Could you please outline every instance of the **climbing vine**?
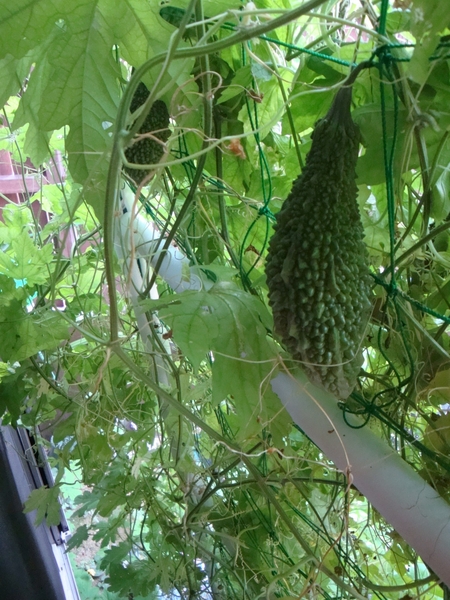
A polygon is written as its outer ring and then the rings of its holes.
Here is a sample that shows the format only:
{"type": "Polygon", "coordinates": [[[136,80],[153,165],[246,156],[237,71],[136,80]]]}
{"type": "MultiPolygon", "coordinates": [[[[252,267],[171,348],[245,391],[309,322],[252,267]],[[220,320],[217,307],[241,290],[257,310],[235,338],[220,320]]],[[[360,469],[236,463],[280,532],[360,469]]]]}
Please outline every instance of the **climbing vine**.
{"type": "Polygon", "coordinates": [[[70,7],[62,0],[0,2],[0,58],[2,121],[0,151],[12,159],[15,171],[40,182],[36,194],[24,187],[17,199],[1,189],[0,256],[0,412],[3,423],[29,427],[50,451],[57,487],[34,492],[27,507],[52,523],[60,492],[78,525],[69,544],[73,550],[89,539],[99,543],[95,566],[103,584],[94,591],[103,598],[369,598],[440,598],[444,594],[437,577],[337,468],[292,422],[269,383],[277,373],[299,368],[274,335],[265,277],[265,259],[275,217],[304,165],[315,121],[324,116],[352,69],[367,61],[353,85],[352,117],[360,129],[362,142],[356,167],[359,205],[373,282],[370,322],[362,344],[363,362],[354,394],[342,406],[343,419],[354,412],[447,500],[449,485],[450,307],[449,94],[449,19],[444,2],[420,0],[386,2],[318,0],[306,2],[193,0],[186,2],[83,0],[70,7]],[[127,153],[155,100],[165,103],[171,132],[138,188],[127,174],[127,153]],[[132,98],[141,82],[151,93],[131,117],[132,98]],[[59,164],[51,184],[46,173],[59,164]]]}

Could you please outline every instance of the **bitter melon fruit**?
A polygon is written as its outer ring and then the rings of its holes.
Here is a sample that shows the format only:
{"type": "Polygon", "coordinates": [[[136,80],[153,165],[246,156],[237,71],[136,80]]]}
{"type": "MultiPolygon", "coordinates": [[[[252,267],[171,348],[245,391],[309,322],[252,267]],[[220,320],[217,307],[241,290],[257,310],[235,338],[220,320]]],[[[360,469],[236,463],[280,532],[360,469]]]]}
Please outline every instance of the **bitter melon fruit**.
{"type": "Polygon", "coordinates": [[[275,330],[294,359],[302,363],[311,381],[323,387],[340,399],[346,399],[355,387],[362,362],[362,346],[370,311],[371,280],[368,263],[368,254],[363,239],[364,232],[357,202],[356,167],[360,138],[359,130],[351,117],[351,87],[343,87],[338,92],[327,115],[316,123],[312,136],[312,145],[303,171],[295,182],[276,219],[275,231],[270,241],[266,265],[269,302],[273,312],[275,330]]]}
{"type": "MultiPolygon", "coordinates": [[[[161,159],[164,153],[164,144],[168,139],[170,135],[169,124],[169,114],[166,104],[161,100],[156,100],[153,104],[144,122],[139,130],[139,134],[151,133],[151,136],[133,142],[125,151],[125,156],[128,162],[141,165],[150,164],[157,164],[161,159]]],[[[147,99],[150,92],[144,83],[140,82],[133,96],[130,106],[130,110],[133,114],[147,99]]],[[[130,168],[125,166],[123,170],[139,185],[150,171],[130,168]]]]}

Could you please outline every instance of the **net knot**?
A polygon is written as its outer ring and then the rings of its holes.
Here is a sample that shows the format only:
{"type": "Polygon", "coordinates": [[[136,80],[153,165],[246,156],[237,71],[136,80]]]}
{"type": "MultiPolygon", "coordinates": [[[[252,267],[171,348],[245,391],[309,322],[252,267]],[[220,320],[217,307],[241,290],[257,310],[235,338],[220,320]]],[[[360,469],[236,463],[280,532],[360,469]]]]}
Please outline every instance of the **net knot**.
{"type": "Polygon", "coordinates": [[[274,218],[274,215],[270,209],[266,206],[263,206],[258,209],[258,215],[261,216],[265,216],[270,218],[274,218]]]}
{"type": "Polygon", "coordinates": [[[387,292],[388,297],[393,299],[396,297],[398,293],[398,289],[397,285],[395,281],[392,281],[387,284],[385,288],[387,292]]]}

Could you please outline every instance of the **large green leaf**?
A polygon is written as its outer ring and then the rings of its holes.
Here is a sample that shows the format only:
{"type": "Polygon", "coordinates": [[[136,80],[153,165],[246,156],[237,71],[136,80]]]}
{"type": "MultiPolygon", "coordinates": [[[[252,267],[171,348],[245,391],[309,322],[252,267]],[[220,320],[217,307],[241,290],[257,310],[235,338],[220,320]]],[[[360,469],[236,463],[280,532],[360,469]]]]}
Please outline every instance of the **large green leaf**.
{"type": "Polygon", "coordinates": [[[94,208],[98,218],[102,219],[104,195],[108,167],[107,154],[111,140],[108,129],[116,117],[119,93],[117,80],[119,69],[113,58],[112,49],[114,38],[110,27],[103,14],[111,6],[105,1],[85,0],[77,3],[75,8],[67,15],[66,25],[55,39],[48,56],[49,70],[48,80],[43,93],[39,113],[40,128],[44,130],[54,130],[68,124],[70,129],[66,144],[70,170],[75,181],[86,185],[86,198],[94,208]]]}
{"type": "Polygon", "coordinates": [[[0,107],[3,107],[8,98],[19,91],[24,79],[28,74],[33,60],[33,54],[30,53],[19,60],[9,53],[0,61],[0,79],[2,82],[0,93],[0,107]]]}
{"type": "Polygon", "coordinates": [[[7,54],[11,54],[17,58],[21,58],[31,49],[43,42],[49,34],[57,21],[63,17],[62,6],[70,4],[60,0],[19,0],[12,2],[8,0],[1,0],[0,5],[0,58],[4,58],[7,54]]]}
{"type": "MultiPolygon", "coordinates": [[[[49,133],[42,130],[39,119],[39,110],[43,100],[43,93],[51,75],[51,71],[45,51],[42,48],[36,59],[36,63],[27,86],[27,91],[22,96],[12,124],[12,129],[15,131],[27,123],[29,124],[26,136],[24,151],[35,165],[39,165],[47,158],[50,153],[49,142],[49,133]]],[[[48,50],[48,43],[46,47],[48,50]]]]}
{"type": "Polygon", "coordinates": [[[270,316],[262,303],[254,297],[231,284],[218,283],[209,292],[186,292],[177,296],[175,301],[160,311],[160,317],[172,328],[174,340],[196,369],[205,358],[207,353],[211,352],[209,358],[212,363],[213,402],[217,404],[226,398],[231,397],[234,403],[238,417],[235,422],[235,426],[241,436],[254,434],[269,424],[274,415],[278,412],[283,413],[281,405],[268,386],[268,379],[277,362],[277,351],[267,338],[267,328],[271,326],[270,316]]]}
{"type": "Polygon", "coordinates": [[[28,136],[29,151],[38,161],[45,157],[47,140],[45,133],[69,125],[69,131],[66,146],[69,157],[69,167],[75,182],[86,184],[87,199],[94,207],[99,218],[103,217],[103,201],[108,164],[107,154],[111,141],[109,128],[116,118],[119,95],[118,78],[120,71],[113,55],[113,45],[117,40],[113,31],[116,17],[108,0],[81,0],[58,14],[60,18],[51,31],[51,35],[46,42],[46,52],[40,56],[31,75],[28,88],[23,97],[14,126],[17,127],[28,121],[31,127],[28,136]]]}
{"type": "Polygon", "coordinates": [[[155,2],[145,2],[141,0],[129,0],[125,2],[109,4],[109,16],[114,33],[115,40],[119,41],[121,54],[129,63],[137,67],[153,55],[162,52],[167,46],[170,37],[174,32],[174,28],[159,16],[160,4],[155,2]]]}

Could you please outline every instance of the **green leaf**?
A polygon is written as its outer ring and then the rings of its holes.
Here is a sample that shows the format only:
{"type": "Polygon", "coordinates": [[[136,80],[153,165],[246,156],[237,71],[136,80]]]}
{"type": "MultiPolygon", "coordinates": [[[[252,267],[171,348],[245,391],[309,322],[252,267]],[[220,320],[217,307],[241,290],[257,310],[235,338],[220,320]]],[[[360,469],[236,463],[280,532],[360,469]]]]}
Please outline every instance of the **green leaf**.
{"type": "Polygon", "coordinates": [[[31,123],[27,134],[26,149],[37,165],[48,155],[48,132],[69,125],[70,129],[66,144],[69,157],[69,167],[75,181],[82,184],[90,177],[85,196],[95,209],[98,217],[103,218],[103,201],[108,163],[106,155],[112,141],[106,127],[115,121],[119,97],[118,78],[120,74],[119,66],[114,60],[112,49],[115,40],[113,30],[116,17],[110,3],[105,0],[80,0],[74,5],[64,5],[64,10],[54,16],[54,26],[31,75],[28,87],[22,98],[14,128],[26,122],[31,123]]]}
{"type": "Polygon", "coordinates": [[[160,4],[143,2],[139,0],[128,0],[127,2],[110,4],[108,8],[110,15],[109,21],[113,24],[115,38],[120,41],[121,53],[127,62],[136,67],[140,65],[153,55],[160,53],[166,46],[173,31],[173,27],[159,16],[160,4]]]}
{"type": "Polygon", "coordinates": [[[63,319],[58,311],[45,309],[32,313],[33,326],[38,340],[40,350],[51,350],[57,347],[61,342],[61,341],[69,338],[69,328],[67,322],[63,319]]]}
{"type": "Polygon", "coordinates": [[[60,523],[61,513],[61,509],[59,501],[59,487],[55,486],[50,488],[45,487],[41,487],[32,491],[28,499],[25,503],[24,510],[25,513],[29,513],[37,510],[35,524],[38,525],[45,520],[48,525],[57,525],[60,523]]]}
{"type": "Polygon", "coordinates": [[[411,61],[407,66],[407,73],[414,78],[414,80],[423,85],[432,71],[432,66],[429,59],[436,49],[439,41],[438,33],[443,33],[450,24],[450,20],[447,5],[439,0],[414,0],[412,4],[411,18],[411,30],[417,41],[411,61]]]}
{"type": "Polygon", "coordinates": [[[427,35],[433,35],[439,32],[443,32],[450,24],[450,18],[448,9],[448,5],[440,0],[412,0],[412,19],[411,30],[416,37],[427,35]]]}
{"type": "Polygon", "coordinates": [[[3,0],[0,3],[0,58],[4,58],[7,54],[11,54],[17,58],[21,58],[30,50],[45,40],[61,16],[61,9],[65,4],[63,0],[37,0],[33,1],[25,0],[18,0],[14,2],[3,0]]]}
{"type": "MultiPolygon", "coordinates": [[[[440,164],[436,166],[436,180],[434,184],[434,190],[433,199],[431,206],[430,214],[435,220],[438,223],[445,220],[450,211],[450,172],[448,163],[444,165],[440,164]]],[[[441,157],[441,161],[446,158],[447,157],[441,157]]]]}
{"type": "MultiPolygon", "coordinates": [[[[260,80],[258,89],[262,96],[262,101],[258,108],[258,127],[260,139],[263,139],[272,129],[282,117],[284,110],[284,101],[280,91],[280,88],[276,78],[273,75],[270,80],[260,80]]],[[[256,124],[250,120],[248,108],[245,103],[239,114],[239,118],[244,124],[246,131],[252,131],[256,128],[256,124]]],[[[292,78],[292,73],[286,69],[282,69],[282,76],[288,81],[292,78]]]]}
{"type": "Polygon", "coordinates": [[[110,516],[114,509],[123,504],[127,500],[124,496],[120,494],[120,491],[111,490],[108,493],[104,493],[100,499],[97,506],[97,511],[100,516],[105,517],[110,516]]]}
{"type": "MultiPolygon", "coordinates": [[[[300,134],[309,128],[313,126],[316,120],[324,116],[327,113],[335,93],[327,89],[325,90],[320,89],[314,90],[300,88],[299,92],[295,88],[291,102],[291,109],[294,121],[294,126],[297,133],[300,134]]],[[[284,114],[282,119],[283,133],[290,134],[291,130],[287,114],[284,114]]]]}
{"type": "Polygon", "coordinates": [[[9,53],[0,61],[0,80],[2,84],[0,92],[0,107],[4,106],[9,97],[17,93],[20,89],[23,81],[29,73],[31,65],[33,61],[33,54],[31,53],[21,59],[17,59],[9,53]]]}
{"type": "Polygon", "coordinates": [[[59,185],[55,184],[47,184],[42,186],[40,190],[30,198],[30,203],[36,200],[40,202],[43,210],[53,214],[62,214],[65,207],[65,200],[63,194],[59,185]]]}
{"type": "MultiPolygon", "coordinates": [[[[159,571],[156,567],[152,568],[136,563],[128,564],[126,567],[120,563],[115,562],[105,566],[109,572],[109,576],[106,581],[110,586],[111,590],[120,593],[121,597],[126,596],[138,599],[143,597],[147,600],[156,600],[161,597],[156,587],[157,583],[156,579],[159,578],[159,571]]],[[[105,564],[103,560],[102,564],[105,564]]]]}
{"type": "Polygon", "coordinates": [[[26,297],[26,293],[24,289],[20,287],[18,288],[15,283],[13,279],[3,275],[0,275],[0,307],[9,305],[12,300],[21,300],[26,297]]]}
{"type": "Polygon", "coordinates": [[[4,252],[0,251],[0,272],[14,279],[24,281],[27,285],[32,286],[36,284],[45,284],[49,277],[49,265],[53,259],[53,245],[47,244],[40,248],[35,246],[26,232],[22,232],[18,237],[12,240],[11,245],[11,251],[4,252]]]}
{"type": "Polygon", "coordinates": [[[283,411],[277,398],[268,387],[268,377],[277,360],[277,351],[268,340],[266,328],[271,327],[271,319],[265,307],[260,301],[231,284],[220,283],[213,286],[209,292],[186,292],[177,296],[177,301],[160,310],[160,316],[172,329],[174,339],[184,354],[190,359],[196,370],[204,359],[208,351],[212,352],[213,403],[218,404],[229,396],[233,399],[239,419],[238,423],[240,436],[250,435],[269,425],[275,413],[283,411]]]}
{"type": "Polygon", "coordinates": [[[51,35],[40,48],[34,51],[34,58],[35,66],[30,76],[27,86],[26,92],[21,95],[20,102],[14,117],[11,130],[16,131],[27,123],[29,123],[26,134],[23,150],[35,165],[41,164],[50,154],[49,141],[50,134],[42,130],[38,116],[40,107],[43,101],[43,93],[51,75],[50,66],[47,59],[46,54],[51,46],[54,35],[51,35]]]}
{"type": "Polygon", "coordinates": [[[68,124],[70,128],[66,143],[66,147],[69,157],[69,167],[75,182],[84,184],[89,176],[89,184],[85,192],[87,201],[94,207],[98,218],[103,219],[103,205],[108,165],[106,154],[112,142],[106,127],[115,120],[119,97],[119,90],[117,80],[120,74],[118,66],[114,61],[112,53],[113,37],[112,31],[104,17],[103,10],[107,11],[109,7],[105,0],[97,1],[85,0],[76,4],[67,16],[67,27],[62,35],[56,38],[48,57],[50,75],[43,93],[39,114],[39,125],[42,130],[54,130],[68,124]]]}
{"type": "Polygon", "coordinates": [[[19,367],[15,373],[10,373],[8,378],[6,375],[0,383],[0,417],[7,411],[10,413],[12,423],[15,425],[21,414],[27,394],[26,386],[24,378],[24,373],[25,369],[23,367],[19,367]]]}
{"type": "Polygon", "coordinates": [[[70,538],[67,544],[67,552],[79,546],[88,539],[89,535],[89,528],[85,524],[78,527],[76,531],[70,538]]]}
{"type": "Polygon", "coordinates": [[[1,361],[0,362],[0,383],[4,377],[10,375],[10,368],[8,364],[1,361]]]}
{"type": "Polygon", "coordinates": [[[8,305],[8,307],[3,310],[0,316],[0,324],[2,331],[2,335],[0,339],[0,354],[2,358],[10,361],[21,360],[34,354],[39,350],[39,346],[36,334],[33,328],[33,323],[31,315],[25,313],[21,304],[15,300],[8,305]]]}
{"type": "Polygon", "coordinates": [[[22,204],[23,205],[7,204],[2,210],[3,224],[0,220],[0,243],[4,243],[9,244],[20,235],[21,235],[24,229],[28,230],[30,218],[30,213],[28,207],[22,204]]]}
{"type": "Polygon", "coordinates": [[[31,356],[42,350],[56,348],[60,341],[68,337],[68,327],[57,312],[47,310],[34,314],[25,313],[20,301],[14,300],[0,313],[0,325],[2,332],[0,339],[0,355],[4,360],[19,361],[31,356]]]}
{"type": "Polygon", "coordinates": [[[352,115],[354,120],[360,128],[366,152],[358,159],[357,168],[358,183],[373,185],[385,182],[384,142],[386,144],[389,152],[391,148],[394,128],[397,127],[397,137],[394,158],[394,172],[400,174],[402,162],[403,143],[406,125],[406,115],[404,109],[400,109],[396,120],[393,108],[388,104],[385,111],[387,139],[384,141],[382,125],[381,106],[377,103],[365,105],[354,110],[352,115]]]}
{"type": "Polygon", "coordinates": [[[130,541],[123,541],[118,544],[113,546],[109,549],[105,551],[105,555],[100,564],[101,568],[106,569],[109,565],[114,564],[121,564],[128,556],[132,549],[130,541]]]}
{"type": "Polygon", "coordinates": [[[250,87],[252,82],[252,78],[251,65],[246,66],[242,67],[236,71],[231,82],[225,89],[221,95],[218,102],[223,103],[231,99],[244,92],[246,88],[250,87]]]}

